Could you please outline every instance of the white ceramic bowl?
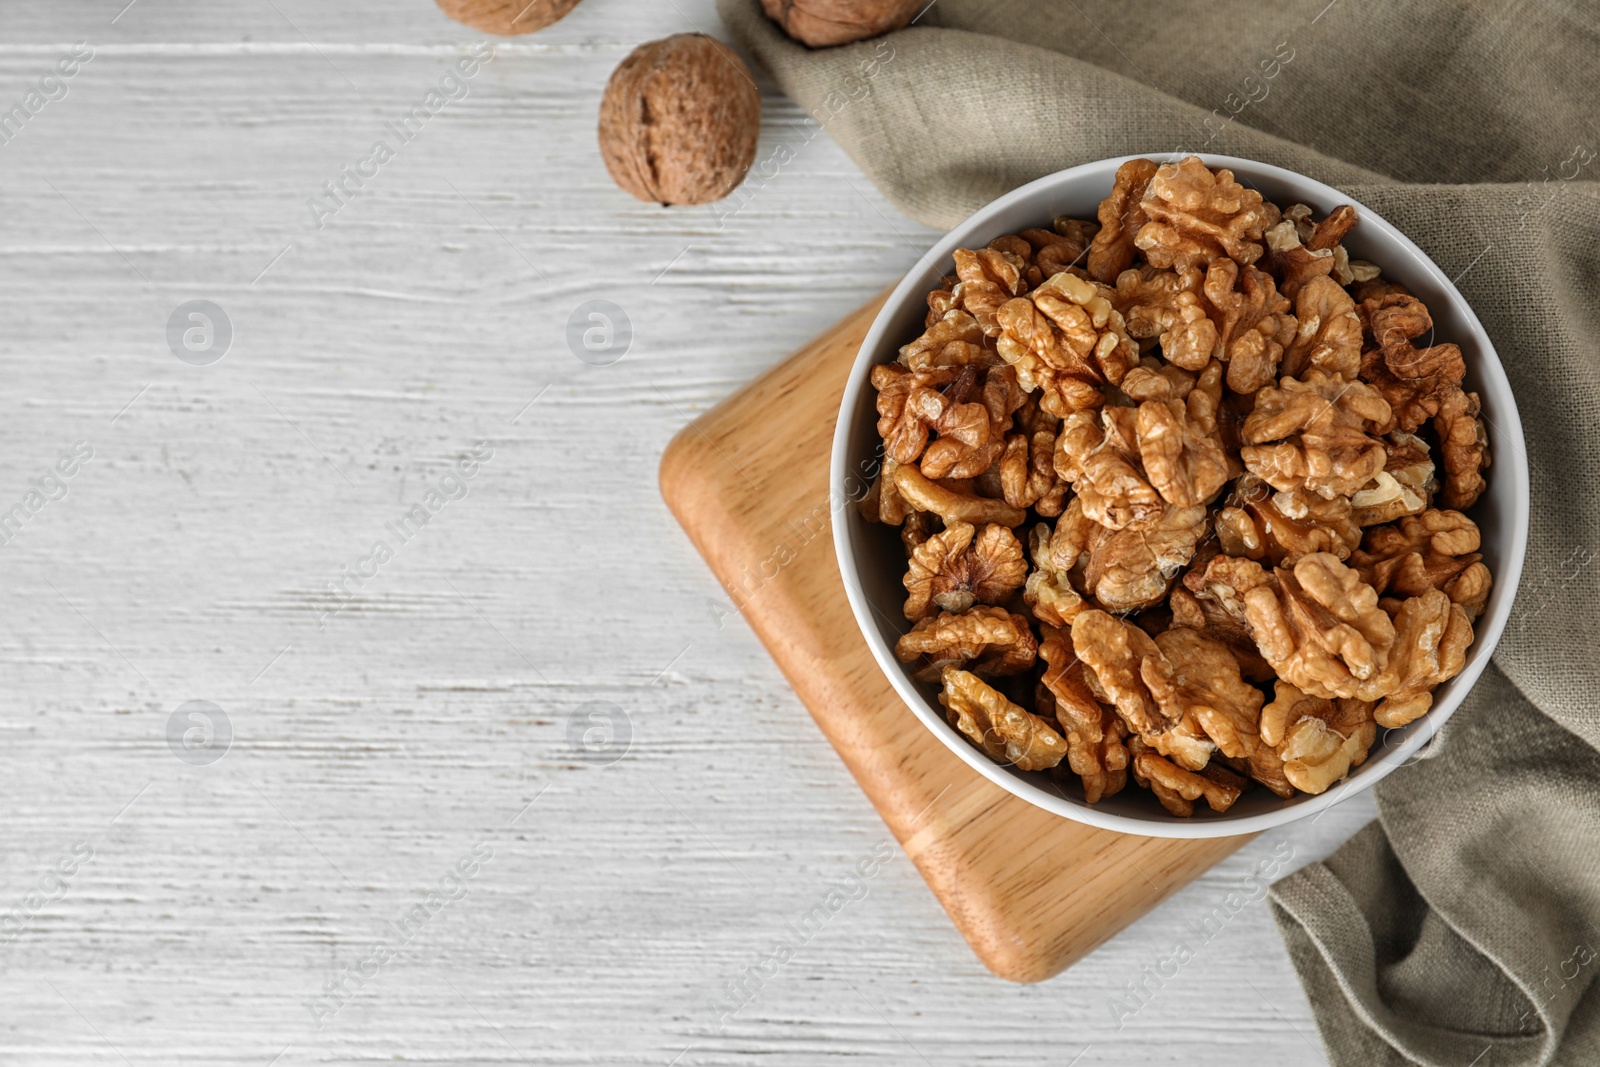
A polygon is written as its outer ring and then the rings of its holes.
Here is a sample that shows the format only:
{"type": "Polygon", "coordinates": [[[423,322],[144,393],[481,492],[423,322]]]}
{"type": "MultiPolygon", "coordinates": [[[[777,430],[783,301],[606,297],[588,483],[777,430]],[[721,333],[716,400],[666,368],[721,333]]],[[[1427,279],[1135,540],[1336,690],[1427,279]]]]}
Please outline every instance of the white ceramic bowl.
{"type": "MultiPolygon", "coordinates": [[[[1105,829],[1148,836],[1198,838],[1257,832],[1311,816],[1370,786],[1414,756],[1458,706],[1485,667],[1509,617],[1524,558],[1528,532],[1529,478],[1520,421],[1512,391],[1487,334],[1449,278],[1411,241],[1373,211],[1328,186],[1282,168],[1238,158],[1205,155],[1206,165],[1231,169],[1239,181],[1282,206],[1305,202],[1320,216],[1347,202],[1358,208],[1360,223],[1344,243],[1353,257],[1378,263],[1386,277],[1403,283],[1427,305],[1435,322],[1434,339],[1460,345],[1467,365],[1467,386],[1481,395],[1492,455],[1487,492],[1468,513],[1481,527],[1484,557],[1495,583],[1462,672],[1437,690],[1432,711],[1403,729],[1382,732],[1366,762],[1342,782],[1320,795],[1284,800],[1264,788],[1249,789],[1228,812],[1217,815],[1200,803],[1192,819],[1168,815],[1149,792],[1133,785],[1093,806],[1084,803],[1079,787],[1057,785],[1047,773],[1025,772],[990,761],[946,722],[935,686],[917,682],[891,650],[908,625],[903,616],[905,557],[895,528],[868,523],[853,505],[834,510],[835,544],[844,584],[857,621],[879,665],[917,718],[969,766],[1016,796],[1065,817],[1105,829]]],[[[982,208],[935,245],[894,290],[863,343],[845,389],[833,447],[831,485],[835,500],[859,500],[881,454],[870,369],[895,359],[899,348],[921,332],[927,294],[952,267],[952,251],[961,247],[981,247],[998,236],[1049,223],[1057,214],[1092,220],[1124,157],[1079,166],[1033,181],[982,208]]]]}

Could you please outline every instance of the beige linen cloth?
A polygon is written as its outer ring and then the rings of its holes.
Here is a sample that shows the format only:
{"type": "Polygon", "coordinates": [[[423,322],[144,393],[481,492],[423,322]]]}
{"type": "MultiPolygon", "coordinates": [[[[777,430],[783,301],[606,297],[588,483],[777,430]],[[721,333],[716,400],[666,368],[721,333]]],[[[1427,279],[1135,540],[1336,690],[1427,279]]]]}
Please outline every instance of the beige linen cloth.
{"type": "Polygon", "coordinates": [[[1520,402],[1532,473],[1532,536],[1515,614],[1484,677],[1423,758],[1375,787],[1379,817],[1331,857],[1277,883],[1273,908],[1335,1065],[1600,1065],[1600,597],[1600,7],[1592,3],[1490,1],[1468,7],[1422,2],[1189,0],[1156,6],[1100,0],[936,0],[912,27],[879,40],[814,52],[790,41],[761,15],[758,0],[719,0],[731,34],[852,156],[895,204],[925,223],[946,228],[1014,186],[1058,169],[1105,157],[1191,150],[1237,155],[1291,168],[1336,186],[1390,219],[1451,275],[1493,338],[1520,402]]]}

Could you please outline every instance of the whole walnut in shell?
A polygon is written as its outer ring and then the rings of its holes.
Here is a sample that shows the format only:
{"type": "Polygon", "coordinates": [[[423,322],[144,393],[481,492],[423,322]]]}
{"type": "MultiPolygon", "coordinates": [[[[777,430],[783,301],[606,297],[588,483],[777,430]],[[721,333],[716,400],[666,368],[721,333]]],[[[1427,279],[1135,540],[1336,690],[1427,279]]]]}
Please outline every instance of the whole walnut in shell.
{"type": "Polygon", "coordinates": [[[778,23],[791,38],[816,48],[838,45],[865,39],[904,27],[912,21],[924,6],[924,0],[762,0],[762,5],[769,18],[778,23]]]}
{"type": "Polygon", "coordinates": [[[447,16],[463,24],[483,32],[504,36],[527,34],[544,28],[560,20],[576,7],[580,0],[481,0],[437,0],[438,5],[447,16]]]}
{"type": "Polygon", "coordinates": [[[599,113],[599,144],[606,167],[619,186],[641,200],[684,205],[705,204],[725,197],[742,181],[756,153],[760,119],[760,97],[747,66],[726,45],[700,34],[681,34],[641,45],[618,66],[607,85],[599,113]]]}

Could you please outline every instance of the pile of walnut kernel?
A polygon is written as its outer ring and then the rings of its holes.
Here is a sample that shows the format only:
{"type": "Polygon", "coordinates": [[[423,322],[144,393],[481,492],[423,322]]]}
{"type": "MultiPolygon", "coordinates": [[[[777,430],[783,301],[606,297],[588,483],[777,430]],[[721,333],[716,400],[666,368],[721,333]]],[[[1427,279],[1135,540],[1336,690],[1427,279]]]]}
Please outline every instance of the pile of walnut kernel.
{"type": "Polygon", "coordinates": [[[929,298],[925,332],[872,372],[884,450],[882,473],[861,507],[870,519],[897,526],[907,554],[905,632],[895,650],[921,680],[939,684],[950,723],[996,762],[1077,777],[1090,804],[1124,789],[1130,775],[1174,815],[1191,816],[1197,799],[1225,812],[1253,780],[1283,797],[1323,792],[1365,760],[1380,727],[1402,726],[1428,711],[1435,687],[1460,671],[1491,586],[1475,523],[1462,512],[1480,497],[1489,456],[1477,395],[1463,390],[1464,359],[1456,344],[1425,345],[1433,325],[1427,307],[1371,264],[1349,259],[1341,242],[1358,221],[1349,205],[1318,221],[1304,205],[1280,208],[1194,157],[1160,166],[1141,158],[1122,165],[1094,223],[1066,218],[954,254],[955,271],[929,298]]]}

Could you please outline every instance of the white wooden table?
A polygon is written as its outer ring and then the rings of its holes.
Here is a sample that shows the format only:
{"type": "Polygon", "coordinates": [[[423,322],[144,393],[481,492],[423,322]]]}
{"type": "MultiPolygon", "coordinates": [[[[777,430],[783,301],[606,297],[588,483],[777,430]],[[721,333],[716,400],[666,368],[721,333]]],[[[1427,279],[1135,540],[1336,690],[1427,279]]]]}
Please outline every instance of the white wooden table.
{"type": "Polygon", "coordinates": [[[481,37],[444,19],[429,0],[334,5],[305,0],[56,0],[0,10],[0,110],[25,99],[80,40],[94,49],[0,148],[3,413],[0,423],[4,699],[0,841],[0,1064],[734,1064],[1322,1064],[1314,1025],[1263,901],[1249,903],[1136,1015],[1118,1020],[1109,1001],[1233,893],[1275,848],[1320,857],[1373,814],[1361,799],[1304,828],[1260,840],[1062,977],[1037,987],[1008,986],[981,969],[898,850],[869,888],[726,1018],[726,990],[887,834],[875,815],[674,524],[656,493],[656,458],[682,424],[896,278],[935,236],[894,211],[795,106],[765,86],[761,159],[786,142],[797,157],[735,214],[648,207],[614,189],[594,148],[596,101],[613,66],[640,41],[694,28],[720,32],[711,0],[591,0],[543,35],[495,44],[494,57],[320,227],[307,201],[360,162],[481,37]],[[633,328],[626,355],[603,367],[576,359],[567,342],[568,313],[592,298],[619,304],[633,328]],[[219,306],[233,332],[219,360],[221,327],[169,346],[168,320],[194,299],[219,306]]]}

